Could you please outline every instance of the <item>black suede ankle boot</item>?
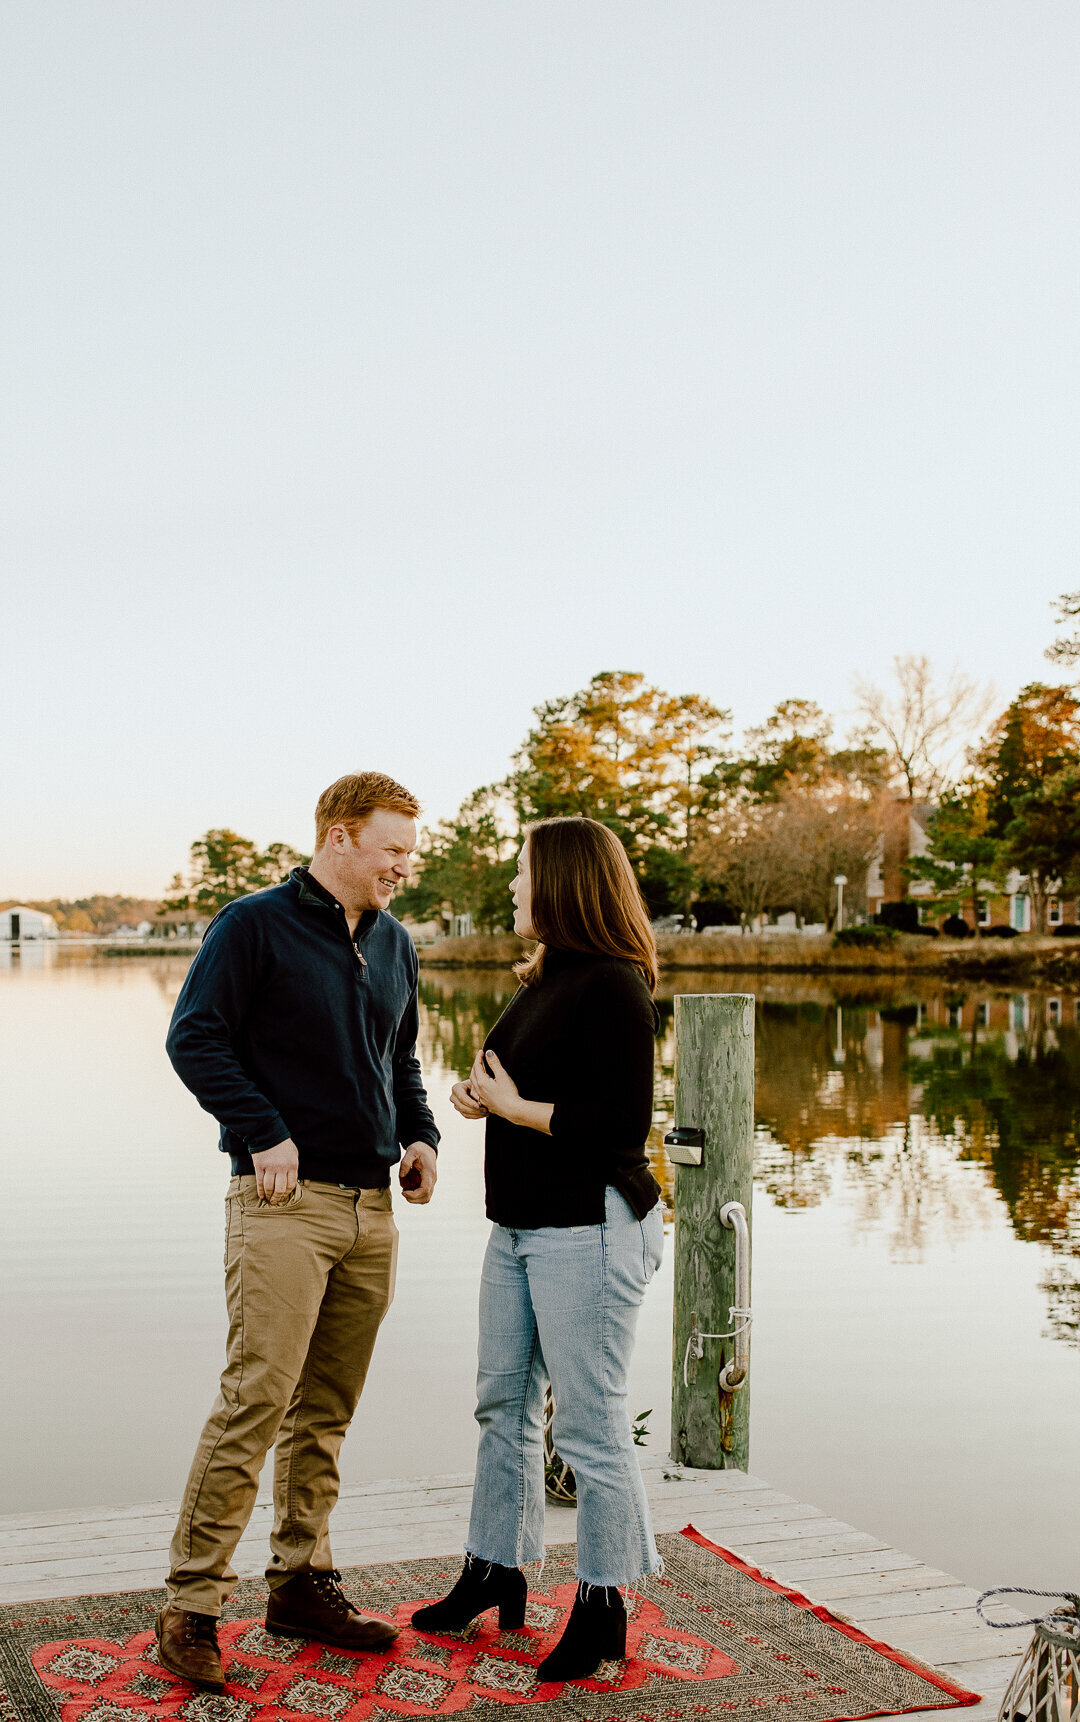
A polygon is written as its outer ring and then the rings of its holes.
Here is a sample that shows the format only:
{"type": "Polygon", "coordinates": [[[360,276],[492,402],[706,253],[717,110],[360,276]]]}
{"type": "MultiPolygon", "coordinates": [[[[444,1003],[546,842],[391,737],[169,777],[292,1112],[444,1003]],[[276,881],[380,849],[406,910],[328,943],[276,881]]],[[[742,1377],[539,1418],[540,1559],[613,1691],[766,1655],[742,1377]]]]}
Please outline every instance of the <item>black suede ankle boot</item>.
{"type": "Polygon", "coordinates": [[[558,1644],[539,1666],[536,1674],[540,1683],[591,1677],[602,1662],[625,1657],[627,1620],[624,1600],[617,1587],[587,1586],[580,1582],[571,1614],[558,1644]]]}
{"type": "Polygon", "coordinates": [[[424,1632],[449,1633],[463,1630],[477,1615],[498,1605],[500,1631],[524,1626],[528,1584],[520,1569],[479,1560],[467,1554],[464,1567],[454,1587],[444,1600],[417,1609],[412,1616],[412,1624],[424,1632]]]}

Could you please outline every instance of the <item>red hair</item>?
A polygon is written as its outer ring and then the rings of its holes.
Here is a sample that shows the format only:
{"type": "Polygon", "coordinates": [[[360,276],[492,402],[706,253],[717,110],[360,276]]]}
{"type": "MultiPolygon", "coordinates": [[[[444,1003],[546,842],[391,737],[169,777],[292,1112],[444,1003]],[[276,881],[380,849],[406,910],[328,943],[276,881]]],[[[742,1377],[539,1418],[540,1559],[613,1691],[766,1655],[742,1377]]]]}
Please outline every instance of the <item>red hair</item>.
{"type": "Polygon", "coordinates": [[[353,838],[357,828],[370,813],[380,808],[414,817],[420,816],[421,804],[411,792],[385,774],[369,771],[345,775],[334,782],[319,797],[315,812],[317,849],[322,846],[331,827],[340,824],[346,826],[353,838]]]}

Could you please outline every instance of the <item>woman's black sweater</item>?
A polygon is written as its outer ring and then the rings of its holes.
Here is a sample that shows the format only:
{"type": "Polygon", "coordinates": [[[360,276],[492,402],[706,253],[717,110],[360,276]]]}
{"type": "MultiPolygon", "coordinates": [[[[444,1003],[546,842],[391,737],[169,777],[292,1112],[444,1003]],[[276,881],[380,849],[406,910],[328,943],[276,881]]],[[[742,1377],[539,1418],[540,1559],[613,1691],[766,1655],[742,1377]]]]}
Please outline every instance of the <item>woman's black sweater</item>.
{"type": "Polygon", "coordinates": [[[660,1190],[648,1167],[645,1144],[651,1126],[657,1013],[643,976],[630,961],[548,947],[541,981],[519,990],[488,1035],[484,1048],[494,1050],[526,1100],[554,1103],[549,1136],[493,1115],[487,1121],[485,1163],[487,1214],[496,1223],[511,1228],[589,1225],[604,1221],[606,1185],[615,1185],[641,1219],[655,1206],[660,1190]]]}

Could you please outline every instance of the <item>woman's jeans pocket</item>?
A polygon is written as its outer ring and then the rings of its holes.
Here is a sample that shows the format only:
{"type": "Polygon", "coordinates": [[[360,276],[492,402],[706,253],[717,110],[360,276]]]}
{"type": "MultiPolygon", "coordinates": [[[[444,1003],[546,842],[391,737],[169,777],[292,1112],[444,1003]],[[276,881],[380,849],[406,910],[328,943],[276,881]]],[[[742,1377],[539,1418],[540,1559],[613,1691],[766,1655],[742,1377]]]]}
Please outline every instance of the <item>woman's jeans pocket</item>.
{"type": "Polygon", "coordinates": [[[664,1247],[663,1205],[659,1200],[640,1223],[644,1278],[647,1286],[650,1282],[662,1263],[664,1247]]]}

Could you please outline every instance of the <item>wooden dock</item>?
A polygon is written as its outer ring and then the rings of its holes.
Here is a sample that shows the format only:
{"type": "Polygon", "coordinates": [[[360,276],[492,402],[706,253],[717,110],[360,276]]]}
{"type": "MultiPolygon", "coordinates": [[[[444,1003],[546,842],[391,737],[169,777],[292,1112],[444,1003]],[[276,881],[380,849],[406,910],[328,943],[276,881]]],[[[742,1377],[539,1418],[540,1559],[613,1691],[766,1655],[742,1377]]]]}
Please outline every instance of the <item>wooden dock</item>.
{"type": "MultiPolygon", "coordinates": [[[[974,1611],[975,1592],[947,1574],[778,1491],[750,1474],[689,1469],[643,1454],[642,1467],[657,1532],[678,1531],[690,1522],[714,1541],[880,1639],[936,1667],[985,1698],[962,1714],[982,1721],[995,1715],[1003,1690],[1030,1635],[1029,1629],[993,1631],[980,1623],[974,1611]]],[[[91,1511],[70,1509],[0,1517],[0,1601],[4,1604],[81,1594],[157,1587],[161,1582],[178,1503],[163,1501],[91,1511]]],[[[470,1473],[369,1483],[344,1489],[332,1523],[335,1557],[341,1566],[460,1551],[466,1532],[472,1481],[470,1473]]],[[[261,1495],[235,1564],[242,1577],[261,1575],[271,1514],[269,1498],[261,1495]]],[[[548,1504],[546,1539],[551,1543],[575,1540],[575,1510],[548,1504]]]]}

